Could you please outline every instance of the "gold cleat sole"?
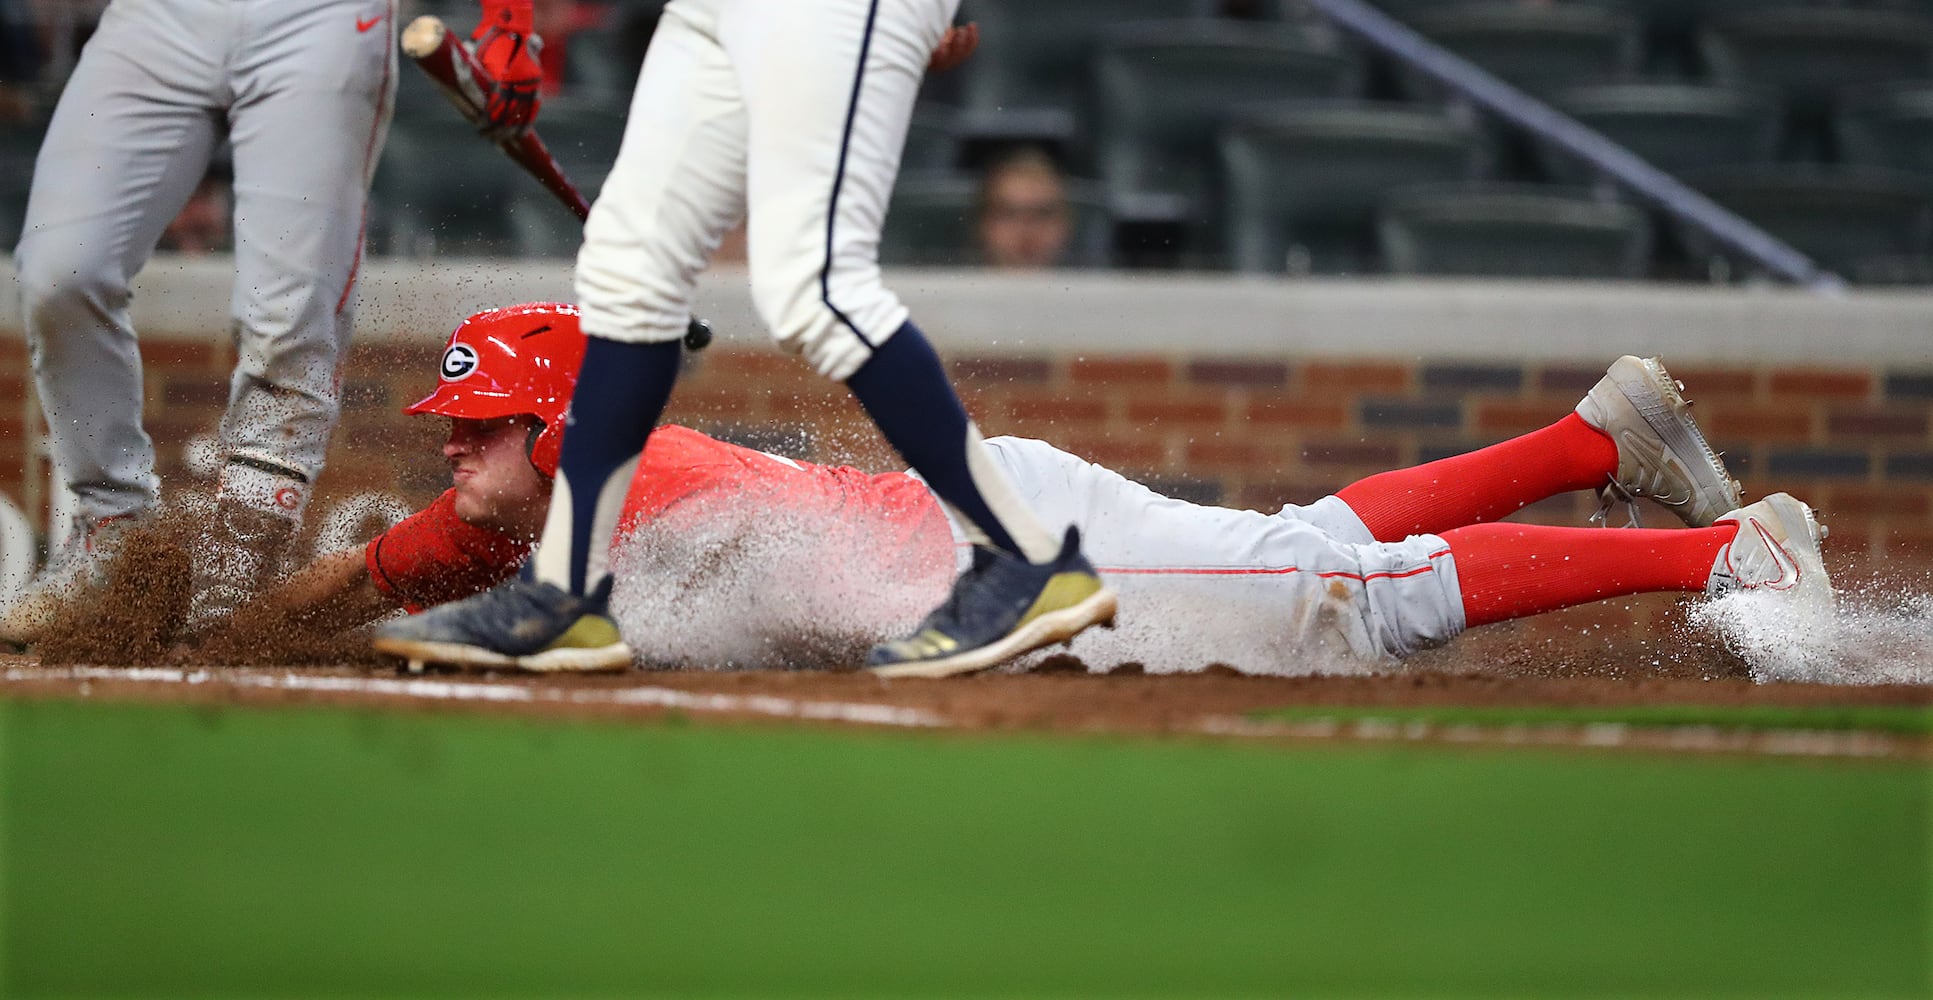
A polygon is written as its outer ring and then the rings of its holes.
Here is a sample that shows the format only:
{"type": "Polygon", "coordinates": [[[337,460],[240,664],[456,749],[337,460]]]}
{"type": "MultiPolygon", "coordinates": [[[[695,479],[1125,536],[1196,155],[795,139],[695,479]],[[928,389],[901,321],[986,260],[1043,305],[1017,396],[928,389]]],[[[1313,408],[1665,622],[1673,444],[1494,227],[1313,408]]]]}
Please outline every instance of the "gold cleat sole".
{"type": "Polygon", "coordinates": [[[1112,590],[1103,587],[1076,604],[1036,616],[998,641],[945,658],[913,661],[869,668],[869,672],[883,678],[941,678],[972,673],[992,668],[1031,651],[1059,642],[1068,641],[1091,626],[1113,624],[1117,609],[1117,596],[1112,590]]]}

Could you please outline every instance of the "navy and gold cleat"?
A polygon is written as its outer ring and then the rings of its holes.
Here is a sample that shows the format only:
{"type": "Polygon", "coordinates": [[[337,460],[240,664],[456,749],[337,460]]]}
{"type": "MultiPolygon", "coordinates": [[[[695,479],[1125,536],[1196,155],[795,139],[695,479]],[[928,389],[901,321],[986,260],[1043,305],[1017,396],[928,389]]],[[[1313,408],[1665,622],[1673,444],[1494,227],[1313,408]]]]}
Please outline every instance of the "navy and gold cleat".
{"type": "Polygon", "coordinates": [[[1069,639],[1093,625],[1113,623],[1117,599],[1080,551],[1078,529],[1069,527],[1060,554],[1050,563],[1035,566],[1020,558],[985,547],[976,548],[972,565],[957,579],[948,600],[927,616],[913,636],[876,646],[868,658],[868,669],[882,677],[944,677],[987,669],[1044,646],[1069,639]]]}
{"type": "Polygon", "coordinates": [[[548,583],[525,580],[519,576],[477,595],[386,624],[378,629],[372,643],[376,651],[406,659],[411,671],[420,671],[427,662],[473,669],[512,669],[540,672],[587,672],[624,670],[632,665],[632,652],[607,612],[611,580],[607,577],[594,592],[581,598],[548,583]]]}

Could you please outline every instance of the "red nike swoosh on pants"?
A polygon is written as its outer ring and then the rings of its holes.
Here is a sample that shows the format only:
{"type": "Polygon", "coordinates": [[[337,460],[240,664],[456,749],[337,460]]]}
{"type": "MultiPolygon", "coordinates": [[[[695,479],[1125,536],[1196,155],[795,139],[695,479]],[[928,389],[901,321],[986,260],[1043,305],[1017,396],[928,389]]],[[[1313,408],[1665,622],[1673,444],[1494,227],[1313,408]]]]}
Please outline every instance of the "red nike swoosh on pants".
{"type": "Polygon", "coordinates": [[[358,18],[356,22],[356,30],[360,33],[365,33],[383,20],[387,15],[379,15],[367,21],[358,18]]]}

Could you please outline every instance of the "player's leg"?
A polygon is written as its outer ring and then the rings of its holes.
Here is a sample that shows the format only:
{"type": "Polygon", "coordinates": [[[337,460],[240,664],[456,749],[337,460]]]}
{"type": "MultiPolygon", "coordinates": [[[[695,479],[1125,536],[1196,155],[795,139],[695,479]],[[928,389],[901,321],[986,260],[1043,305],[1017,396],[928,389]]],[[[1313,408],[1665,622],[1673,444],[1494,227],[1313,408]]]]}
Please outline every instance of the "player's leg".
{"type": "Polygon", "coordinates": [[[1075,639],[1070,650],[1094,669],[1125,661],[1190,663],[1225,662],[1252,671],[1310,671],[1409,653],[1447,640],[1462,630],[1462,612],[1446,544],[1430,535],[1392,543],[1373,542],[1340,501],[1301,509],[1306,516],[1286,517],[1177,500],[1040,441],[1000,436],[989,441],[990,450],[1023,498],[1046,521],[1070,521],[1081,529],[1088,556],[1118,592],[1124,623],[1115,631],[1091,631],[1075,639]]]}
{"type": "Polygon", "coordinates": [[[361,260],[369,187],[387,130],[398,64],[389,28],[357,31],[359,10],[304,0],[279,0],[266,6],[262,23],[246,35],[231,64],[229,122],[233,147],[236,281],[231,300],[239,353],[220,430],[221,466],[218,508],[196,553],[191,627],[203,626],[228,612],[277,573],[297,532],[339,416],[339,386],[353,324],[355,284],[361,260]]]}
{"type": "Polygon", "coordinates": [[[631,653],[607,615],[609,545],[639,458],[674,384],[695,281],[726,232],[744,216],[744,114],[735,76],[715,37],[716,3],[687,1],[668,6],[646,54],[619,155],[589,219],[575,277],[588,344],[575,389],[544,533],[526,575],[483,594],[384,627],[377,636],[377,649],[414,660],[545,670],[619,669],[630,665],[631,653]]]}
{"type": "Polygon", "coordinates": [[[1030,506],[1047,518],[1070,519],[1087,533],[1090,556],[1117,587],[1130,614],[1120,636],[1098,635],[1076,640],[1074,651],[1092,664],[1139,656],[1173,639],[1142,624],[1189,618],[1193,630],[1214,630],[1217,658],[1239,661],[1244,654],[1304,657],[1342,651],[1360,657],[1402,655],[1446,641],[1467,627],[1529,616],[1610,597],[1665,591],[1725,593],[1738,589],[1798,590],[1801,600],[1830,602],[1830,589],[1818,549],[1826,533],[1806,506],[1783,493],[1721,516],[1707,529],[1620,531],[1486,523],[1389,542],[1370,541],[1343,511],[1325,501],[1290,517],[1197,505],[1169,497],[1041,442],[997,437],[989,445],[1030,506]]]}
{"type": "Polygon", "coordinates": [[[56,527],[57,548],[33,587],[5,611],[0,638],[32,642],[68,593],[96,579],[116,536],[159,501],[153,444],[142,426],[143,372],[129,312],[130,282],[205,173],[217,136],[211,96],[218,82],[221,45],[172,4],[110,5],[61,96],[37,161],[22,237],[14,257],[32,365],[57,477],[78,503],[75,524],[56,527]]]}
{"type": "Polygon", "coordinates": [[[579,595],[591,594],[607,581],[609,545],[636,465],[676,382],[695,283],[727,231],[744,217],[745,115],[737,80],[716,35],[717,4],[697,3],[669,7],[655,32],[637,84],[618,158],[588,221],[575,277],[588,346],[572,401],[550,513],[533,563],[535,578],[579,595]]]}
{"type": "Polygon", "coordinates": [[[927,673],[959,672],[991,665],[1042,635],[1054,639],[1112,615],[1111,597],[1079,554],[1077,538],[1044,525],[1028,511],[996,468],[925,337],[881,280],[876,251],[914,101],[928,58],[952,19],[954,0],[822,0],[810,4],[735,5],[720,34],[744,82],[748,119],[749,254],[755,305],[783,347],[802,354],[823,374],[844,380],[887,438],[988,549],[959,585],[1034,592],[992,601],[952,601],[948,607],[969,609],[954,620],[929,619],[919,638],[874,651],[880,665],[918,659],[927,673]],[[1018,603],[1015,614],[980,615],[988,606],[1018,603]]]}
{"type": "Polygon", "coordinates": [[[1826,533],[1807,506],[1785,494],[1775,494],[1755,504],[1722,515],[1712,527],[1683,530],[1636,529],[1609,533],[1595,529],[1484,523],[1449,530],[1441,533],[1453,556],[1467,623],[1469,627],[1529,616],[1597,600],[1640,593],[1672,591],[1726,593],[1742,588],[1794,592],[1803,600],[1830,602],[1831,592],[1819,550],[1826,533]]]}
{"type": "Polygon", "coordinates": [[[1672,508],[1688,525],[1704,525],[1740,504],[1738,487],[1697,428],[1676,382],[1653,360],[1625,357],[1616,362],[1572,413],[1546,428],[1467,454],[1373,476],[1337,492],[1377,538],[1387,540],[1500,519],[1533,502],[1574,490],[1604,488],[1609,498],[1651,497],[1672,508]]]}
{"type": "Polygon", "coordinates": [[[128,309],[130,280],[147,261],[157,240],[204,175],[218,135],[209,97],[219,79],[217,57],[180,36],[189,26],[168,23],[167,9],[119,4],[108,10],[62,93],[39,153],[23,231],[15,260],[36,383],[48,421],[55,468],[77,499],[81,517],[91,520],[144,512],[158,497],[153,445],[141,425],[142,370],[128,309]]]}

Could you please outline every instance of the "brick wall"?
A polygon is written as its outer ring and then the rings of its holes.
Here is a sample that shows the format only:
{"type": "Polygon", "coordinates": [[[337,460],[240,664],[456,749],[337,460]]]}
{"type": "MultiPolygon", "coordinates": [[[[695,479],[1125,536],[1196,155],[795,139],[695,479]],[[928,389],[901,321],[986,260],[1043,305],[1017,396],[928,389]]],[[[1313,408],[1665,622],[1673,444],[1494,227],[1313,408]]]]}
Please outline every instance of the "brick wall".
{"type": "MultiPolygon", "coordinates": [[[[1603,369],[1566,363],[1509,364],[1337,358],[1269,359],[1093,354],[954,356],[950,365],[970,408],[987,433],[1041,437],[1186,499],[1263,509],[1319,497],[1361,476],[1462,451],[1540,426],[1568,412],[1603,369]]],[[[1834,551],[1933,565],[1933,363],[1925,367],[1676,367],[1715,446],[1723,450],[1751,497],[1783,488],[1819,506],[1832,527],[1834,551]]],[[[885,468],[897,465],[841,386],[823,381],[776,350],[720,347],[697,358],[675,396],[670,418],[750,444],[815,460],[885,468]]],[[[363,490],[393,490],[420,502],[448,483],[439,458],[440,421],[403,418],[397,411],[433,385],[435,347],[364,342],[354,349],[345,387],[344,417],[321,488],[322,498],[363,490]]],[[[192,435],[214,429],[226,397],[232,350],[222,343],[148,338],[146,408],[167,477],[183,477],[182,446],[192,435]]],[[[0,491],[21,497],[26,446],[20,407],[0,412],[0,491]]],[[[0,340],[0,399],[25,399],[24,352],[19,340],[0,340]]],[[[1580,494],[1538,506],[1528,518],[1576,524],[1595,504],[1580,494]]]]}

